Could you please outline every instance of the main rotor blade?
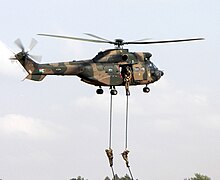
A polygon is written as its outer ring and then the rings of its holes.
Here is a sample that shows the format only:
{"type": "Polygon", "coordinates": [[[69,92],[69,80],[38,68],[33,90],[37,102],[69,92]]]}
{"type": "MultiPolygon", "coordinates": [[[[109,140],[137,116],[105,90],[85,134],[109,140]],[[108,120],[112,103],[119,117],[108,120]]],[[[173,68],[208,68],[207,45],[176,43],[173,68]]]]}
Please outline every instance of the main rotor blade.
{"type": "Polygon", "coordinates": [[[38,41],[33,38],[32,38],[31,42],[29,46],[28,52],[32,50],[36,45],[38,42],[38,41]]]}
{"type": "Polygon", "coordinates": [[[169,40],[154,41],[148,41],[140,42],[142,41],[138,42],[140,41],[128,42],[123,42],[123,44],[154,44],[165,43],[169,43],[182,42],[191,41],[204,40],[204,38],[192,38],[190,39],[183,39],[169,40]]]}
{"type": "Polygon", "coordinates": [[[114,42],[106,40],[95,40],[83,38],[74,37],[64,36],[58,35],[44,34],[38,34],[36,35],[45,36],[59,38],[69,39],[83,41],[89,42],[100,43],[108,43],[113,44],[114,42]]]}
{"type": "Polygon", "coordinates": [[[139,41],[138,42],[142,41],[140,42],[146,41],[152,39],[150,38],[143,38],[145,39],[140,39],[133,41],[135,42],[139,41]]]}
{"type": "Polygon", "coordinates": [[[15,43],[24,53],[24,49],[25,50],[23,45],[20,39],[17,39],[15,42],[15,43]]]}
{"type": "Polygon", "coordinates": [[[83,33],[86,35],[96,38],[101,40],[108,41],[110,42],[111,41],[103,38],[90,33],[83,33]]]}

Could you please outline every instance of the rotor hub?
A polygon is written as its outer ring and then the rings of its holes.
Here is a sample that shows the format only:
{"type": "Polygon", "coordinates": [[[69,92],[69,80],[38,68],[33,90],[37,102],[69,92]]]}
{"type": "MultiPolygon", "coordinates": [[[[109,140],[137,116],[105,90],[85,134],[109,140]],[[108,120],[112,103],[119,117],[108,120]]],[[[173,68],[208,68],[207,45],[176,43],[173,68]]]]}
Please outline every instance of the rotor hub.
{"type": "Polygon", "coordinates": [[[124,44],[124,40],[122,39],[115,39],[115,43],[114,43],[117,48],[121,48],[124,44]]]}

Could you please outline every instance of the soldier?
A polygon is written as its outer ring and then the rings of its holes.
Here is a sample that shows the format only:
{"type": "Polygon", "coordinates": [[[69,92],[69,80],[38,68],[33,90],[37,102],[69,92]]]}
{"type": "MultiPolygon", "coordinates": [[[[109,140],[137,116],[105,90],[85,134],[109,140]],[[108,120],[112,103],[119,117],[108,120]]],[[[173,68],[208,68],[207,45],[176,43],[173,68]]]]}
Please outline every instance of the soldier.
{"type": "Polygon", "coordinates": [[[126,95],[130,95],[129,87],[130,81],[131,83],[132,74],[131,67],[127,66],[125,67],[123,67],[121,72],[125,86],[126,91],[126,95]]]}
{"type": "Polygon", "coordinates": [[[130,166],[129,165],[128,156],[129,150],[126,150],[122,153],[121,154],[126,163],[126,165],[129,169],[130,166]]]}
{"type": "Polygon", "coordinates": [[[110,147],[109,149],[106,149],[105,151],[108,157],[110,166],[111,168],[113,165],[113,151],[110,147]]]}

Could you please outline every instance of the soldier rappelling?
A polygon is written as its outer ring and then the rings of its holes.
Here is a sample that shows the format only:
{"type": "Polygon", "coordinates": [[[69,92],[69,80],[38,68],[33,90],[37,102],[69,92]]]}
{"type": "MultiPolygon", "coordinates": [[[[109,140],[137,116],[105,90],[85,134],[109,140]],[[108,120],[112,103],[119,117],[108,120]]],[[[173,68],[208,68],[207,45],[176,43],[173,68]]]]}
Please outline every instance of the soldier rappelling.
{"type": "Polygon", "coordinates": [[[130,95],[129,86],[131,82],[132,76],[132,71],[130,66],[124,66],[123,68],[122,66],[121,76],[122,74],[124,85],[125,85],[126,93],[127,96],[130,95]]]}

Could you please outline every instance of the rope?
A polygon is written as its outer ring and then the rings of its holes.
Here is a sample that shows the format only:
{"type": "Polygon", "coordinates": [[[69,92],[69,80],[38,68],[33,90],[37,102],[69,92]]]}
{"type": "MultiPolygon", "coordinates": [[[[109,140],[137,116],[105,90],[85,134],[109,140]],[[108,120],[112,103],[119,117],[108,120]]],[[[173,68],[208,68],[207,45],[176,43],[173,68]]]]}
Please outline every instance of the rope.
{"type": "Polygon", "coordinates": [[[131,180],[134,180],[130,167],[128,167],[129,172],[131,177],[131,180]]]}
{"type": "Polygon", "coordinates": [[[128,109],[129,111],[128,104],[129,106],[128,101],[129,103],[128,98],[130,94],[126,94],[127,98],[126,99],[126,116],[125,131],[125,150],[122,154],[122,156],[126,163],[127,169],[128,167],[129,173],[130,175],[132,180],[134,179],[131,171],[128,158],[128,153],[131,151],[127,150],[128,148],[128,109]]]}
{"type": "MultiPolygon", "coordinates": [[[[111,93],[110,100],[110,107],[109,124],[109,149],[106,149],[106,154],[109,160],[109,162],[111,169],[113,177],[113,180],[115,180],[115,175],[113,167],[113,150],[111,149],[112,143],[112,110],[113,112],[112,108],[113,100],[112,95],[111,93]]],[[[122,154],[122,156],[126,163],[127,168],[128,168],[131,179],[134,180],[130,167],[128,159],[128,156],[129,150],[127,150],[128,146],[128,109],[129,111],[128,106],[128,96],[131,94],[126,93],[127,98],[126,99],[126,114],[125,131],[125,150],[122,154]]]]}
{"type": "Polygon", "coordinates": [[[125,131],[125,149],[127,149],[128,145],[128,95],[125,97],[127,97],[126,106],[126,118],[125,131]]]}
{"type": "Polygon", "coordinates": [[[115,175],[113,167],[113,150],[111,149],[112,143],[112,104],[113,98],[112,100],[112,95],[111,93],[110,102],[110,113],[109,128],[109,149],[104,150],[106,151],[107,158],[108,156],[110,166],[112,171],[113,179],[114,180],[115,180],[115,175]]]}
{"type": "Polygon", "coordinates": [[[115,175],[113,167],[111,167],[112,172],[113,176],[113,180],[115,180],[115,175]]]}
{"type": "Polygon", "coordinates": [[[109,148],[111,148],[112,140],[112,104],[113,98],[112,100],[112,95],[111,93],[110,100],[110,115],[109,128],[109,148]]]}

